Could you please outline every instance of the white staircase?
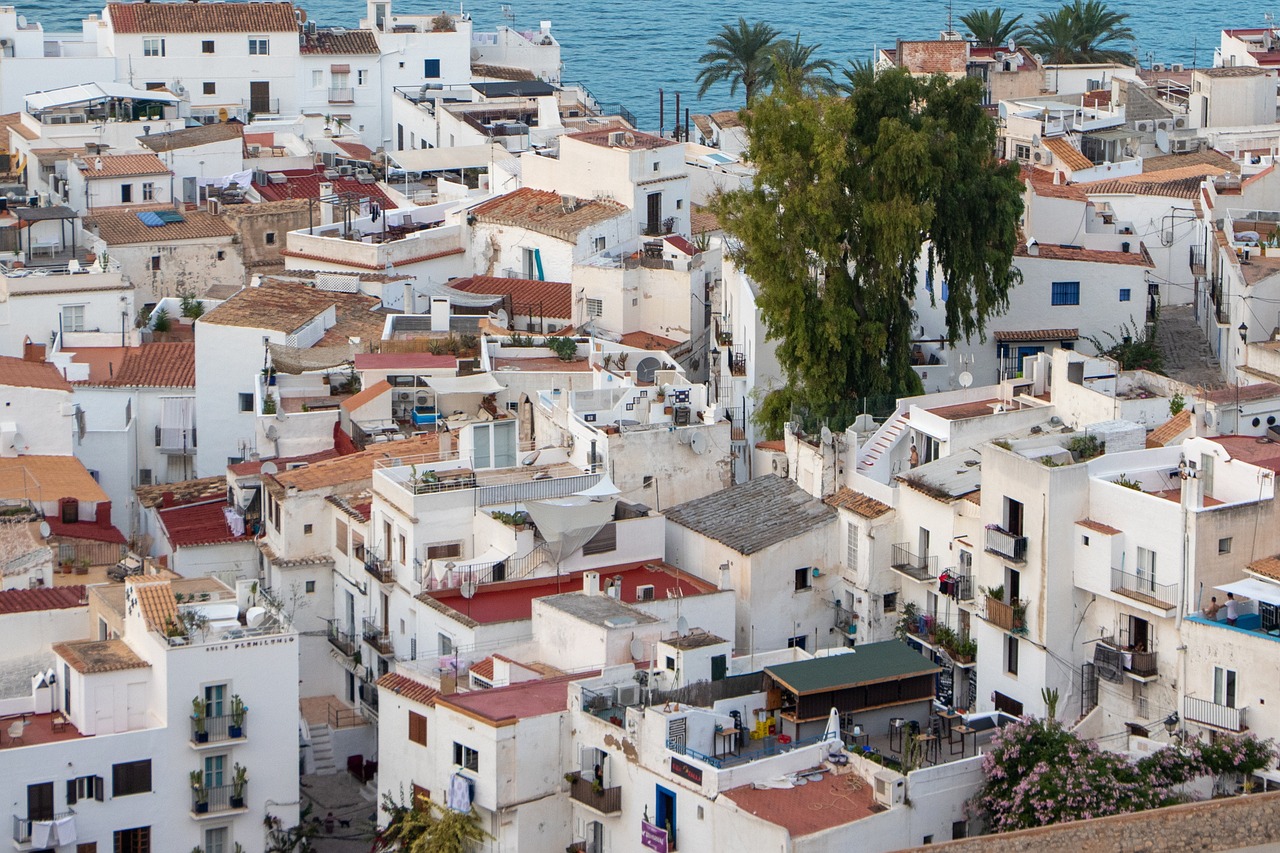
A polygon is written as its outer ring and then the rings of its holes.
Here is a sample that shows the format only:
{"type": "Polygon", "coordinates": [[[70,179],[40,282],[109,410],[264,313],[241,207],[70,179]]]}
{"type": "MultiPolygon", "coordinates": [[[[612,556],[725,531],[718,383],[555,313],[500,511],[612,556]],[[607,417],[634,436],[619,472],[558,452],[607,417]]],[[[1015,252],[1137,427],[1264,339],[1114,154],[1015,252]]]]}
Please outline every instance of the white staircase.
{"type": "Polygon", "coordinates": [[[314,774],[319,775],[335,775],[338,771],[333,752],[331,732],[327,724],[310,724],[309,728],[314,762],[314,774]]]}
{"type": "Polygon", "coordinates": [[[909,411],[905,409],[900,409],[887,419],[865,444],[860,449],[857,462],[857,472],[874,477],[876,471],[881,465],[908,427],[909,411]]]}

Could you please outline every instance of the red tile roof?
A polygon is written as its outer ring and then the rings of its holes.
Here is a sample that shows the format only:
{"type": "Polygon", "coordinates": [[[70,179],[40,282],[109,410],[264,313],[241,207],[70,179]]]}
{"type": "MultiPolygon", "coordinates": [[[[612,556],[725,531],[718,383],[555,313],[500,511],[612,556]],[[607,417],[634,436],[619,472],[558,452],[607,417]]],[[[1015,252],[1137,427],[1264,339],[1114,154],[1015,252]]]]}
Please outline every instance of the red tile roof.
{"type": "Polygon", "coordinates": [[[860,492],[855,491],[846,487],[842,488],[824,500],[830,506],[847,509],[861,516],[871,519],[877,518],[891,511],[891,506],[860,492]]]}
{"type": "Polygon", "coordinates": [[[327,55],[379,55],[379,48],[376,38],[371,30],[356,29],[340,31],[328,30],[319,30],[313,35],[309,35],[301,40],[299,49],[301,54],[306,55],[320,54],[327,55]]]}
{"type": "Polygon", "coordinates": [[[1026,245],[1019,243],[1015,254],[1020,257],[1038,257],[1052,260],[1073,261],[1136,266],[1153,268],[1154,264],[1144,244],[1139,242],[1139,253],[1101,250],[1042,243],[1037,243],[1037,255],[1030,255],[1026,245]]]}
{"type": "Polygon", "coordinates": [[[342,411],[351,412],[365,405],[390,392],[392,387],[387,380],[379,380],[339,403],[342,411]]]}
{"type": "Polygon", "coordinates": [[[1245,462],[1280,473],[1280,444],[1273,442],[1261,442],[1257,436],[1221,436],[1210,439],[1226,449],[1234,459],[1239,459],[1245,462]]]}
{"type": "Polygon", "coordinates": [[[566,710],[569,684],[574,681],[599,675],[597,670],[535,681],[524,682],[506,687],[452,694],[438,697],[435,705],[456,710],[470,717],[497,727],[514,725],[521,719],[560,713],[566,710]]]}
{"type": "Polygon", "coordinates": [[[1086,528],[1105,535],[1120,535],[1122,531],[1111,526],[1089,519],[1086,519],[1075,522],[1079,525],[1086,528]]]}
{"type": "Polygon", "coordinates": [[[170,170],[153,152],[133,154],[104,154],[96,156],[86,156],[80,169],[86,180],[106,178],[159,175],[169,174],[170,170]]]}
{"type": "Polygon", "coordinates": [[[993,336],[996,341],[1013,341],[1022,342],[1075,340],[1079,338],[1078,329],[1059,328],[1055,329],[1028,330],[1022,331],[994,331],[993,336]]]}
{"type": "Polygon", "coordinates": [[[1192,429],[1190,409],[1184,409],[1154,430],[1146,437],[1146,447],[1165,447],[1192,429]]]}
{"type": "Polygon", "coordinates": [[[571,212],[565,212],[561,197],[558,193],[525,187],[478,205],[472,211],[479,222],[520,227],[571,242],[576,241],[579,234],[587,228],[628,213],[628,208],[616,202],[607,200],[580,200],[571,212]]]}
{"type": "Polygon", "coordinates": [[[645,331],[634,331],[622,335],[619,342],[623,345],[645,350],[660,350],[665,351],[679,345],[679,341],[645,331]]]}
{"type": "Polygon", "coordinates": [[[0,356],[0,386],[37,388],[70,392],[73,390],[69,381],[61,374],[53,363],[27,361],[21,358],[5,356],[0,356]]]}
{"type": "Polygon", "coordinates": [[[64,522],[59,518],[50,516],[45,519],[50,526],[52,536],[110,543],[124,545],[127,541],[122,532],[112,525],[102,526],[94,522],[64,522]]]}
{"type": "Polygon", "coordinates": [[[312,463],[334,458],[341,455],[337,449],[332,448],[314,453],[298,456],[263,459],[232,464],[228,466],[228,471],[234,476],[238,477],[259,474],[263,464],[270,462],[277,466],[277,470],[287,470],[289,465],[299,463],[312,463]]]}
{"type": "Polygon", "coordinates": [[[1219,405],[1251,402],[1272,399],[1280,396],[1280,385],[1268,382],[1264,382],[1251,385],[1234,386],[1207,392],[1202,395],[1205,400],[1219,405]]]}
{"type": "Polygon", "coordinates": [[[292,4],[287,2],[183,3],[108,3],[106,13],[116,33],[260,33],[280,32],[295,33],[298,27],[292,4]]]}
{"type": "Polygon", "coordinates": [[[619,126],[613,126],[604,128],[596,129],[569,134],[568,138],[603,147],[617,147],[637,150],[646,149],[656,149],[678,144],[672,140],[619,126]],[[616,145],[611,143],[611,135],[619,132],[624,134],[622,144],[616,145]]]}
{"type": "Polygon", "coordinates": [[[127,350],[121,363],[113,378],[100,384],[115,387],[195,388],[195,342],[179,342],[174,343],[151,343],[127,350]]]}
{"type": "Polygon", "coordinates": [[[871,786],[856,773],[839,775],[827,771],[819,781],[809,780],[804,786],[783,788],[757,787],[749,784],[723,791],[721,795],[738,808],[763,820],[784,828],[792,839],[807,836],[860,820],[883,810],[875,801],[871,786]]]}
{"type": "Polygon", "coordinates": [[[375,369],[417,369],[456,368],[457,358],[452,355],[439,355],[428,353],[357,353],[353,362],[357,371],[375,369]]]}
{"type": "Polygon", "coordinates": [[[376,686],[388,690],[408,700],[430,706],[435,704],[436,698],[440,695],[439,691],[399,673],[388,673],[376,680],[376,686]]]}
{"type": "MultiPolygon", "coordinates": [[[[86,218],[85,225],[110,245],[152,244],[178,240],[204,240],[224,238],[227,243],[236,231],[222,216],[203,211],[183,211],[181,222],[168,222],[159,226],[149,226],[137,217],[140,208],[127,209],[117,209],[107,212],[96,212],[86,218]]],[[[156,209],[173,210],[171,206],[156,206],[156,209]]]]}
{"type": "Polygon", "coordinates": [[[1064,137],[1053,137],[1043,139],[1043,145],[1054,154],[1055,163],[1060,163],[1073,171],[1087,170],[1093,168],[1094,164],[1064,137]]]}
{"type": "Polygon", "coordinates": [[[664,238],[666,242],[679,251],[689,256],[695,256],[700,253],[698,249],[686,239],[679,235],[672,235],[664,238]]]}
{"type": "Polygon", "coordinates": [[[448,286],[468,293],[507,296],[512,300],[514,313],[569,320],[572,316],[572,288],[569,283],[488,276],[481,275],[449,281],[448,286]]]}
{"type": "MultiPolygon", "coordinates": [[[[377,184],[361,184],[358,180],[348,177],[324,178],[323,169],[305,170],[293,169],[280,172],[286,176],[287,182],[278,184],[268,183],[264,185],[254,184],[255,188],[265,201],[279,201],[291,199],[320,198],[320,183],[331,183],[333,193],[354,193],[360,197],[366,197],[377,203],[385,210],[393,210],[396,206],[377,184]]],[[[248,134],[246,140],[253,135],[248,134]]]]}
{"type": "Polygon", "coordinates": [[[494,670],[494,657],[490,656],[471,665],[469,670],[471,674],[492,682],[494,670]]]}
{"type": "Polygon", "coordinates": [[[159,510],[158,515],[171,546],[177,548],[249,540],[253,538],[248,529],[242,536],[235,536],[229,528],[223,510],[227,505],[225,499],[211,502],[194,504],[159,510]]]}
{"type": "Polygon", "coordinates": [[[342,140],[334,140],[334,145],[346,154],[351,158],[361,161],[371,162],[375,153],[367,146],[361,143],[342,140]]]}
{"type": "Polygon", "coordinates": [[[26,589],[15,589],[0,591],[0,614],[6,614],[87,607],[86,587],[82,585],[74,585],[48,588],[26,589]]]}

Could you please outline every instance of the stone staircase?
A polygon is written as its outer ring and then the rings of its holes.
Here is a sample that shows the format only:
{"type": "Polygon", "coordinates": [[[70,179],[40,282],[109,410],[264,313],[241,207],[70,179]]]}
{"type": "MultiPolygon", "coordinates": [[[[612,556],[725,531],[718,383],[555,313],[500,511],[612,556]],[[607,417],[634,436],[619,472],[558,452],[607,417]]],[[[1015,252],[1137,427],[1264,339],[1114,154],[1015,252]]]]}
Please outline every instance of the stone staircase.
{"type": "Polygon", "coordinates": [[[334,758],[331,734],[328,724],[310,724],[309,728],[314,762],[314,774],[319,775],[334,775],[339,771],[334,758]]]}
{"type": "Polygon", "coordinates": [[[861,449],[857,462],[857,470],[861,473],[871,475],[882,458],[890,452],[907,428],[910,415],[908,411],[897,412],[883,424],[861,449]]]}

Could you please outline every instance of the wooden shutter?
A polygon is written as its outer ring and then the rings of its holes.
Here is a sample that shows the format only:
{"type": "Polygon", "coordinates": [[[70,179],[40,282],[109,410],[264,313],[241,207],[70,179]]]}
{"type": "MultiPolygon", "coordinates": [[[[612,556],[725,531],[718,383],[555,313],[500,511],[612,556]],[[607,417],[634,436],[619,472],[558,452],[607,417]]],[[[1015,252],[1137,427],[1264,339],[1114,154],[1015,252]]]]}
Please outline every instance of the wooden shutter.
{"type": "Polygon", "coordinates": [[[415,743],[425,746],[427,745],[427,720],[425,716],[409,711],[409,740],[415,743]]]}

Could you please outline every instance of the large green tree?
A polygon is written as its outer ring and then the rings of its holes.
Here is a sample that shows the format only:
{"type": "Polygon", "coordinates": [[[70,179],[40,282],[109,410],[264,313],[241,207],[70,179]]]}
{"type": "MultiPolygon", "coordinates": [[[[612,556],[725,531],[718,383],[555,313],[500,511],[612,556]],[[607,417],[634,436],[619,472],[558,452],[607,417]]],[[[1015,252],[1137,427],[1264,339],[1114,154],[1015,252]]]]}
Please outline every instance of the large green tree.
{"type": "Polygon", "coordinates": [[[821,48],[820,44],[806,45],[801,43],[799,34],[791,41],[783,41],[774,48],[772,59],[772,79],[775,84],[809,93],[832,94],[839,88],[831,76],[836,67],[834,62],[828,59],[816,57],[816,52],[821,48]]]}
{"type": "Polygon", "coordinates": [[[1131,51],[1134,40],[1133,30],[1126,25],[1129,14],[1114,11],[1100,0],[1074,0],[1054,11],[1041,13],[1032,24],[1022,29],[1018,36],[1027,49],[1044,57],[1047,62],[1057,64],[1107,62],[1131,63],[1135,61],[1131,51]]]}
{"type": "Polygon", "coordinates": [[[780,34],[778,30],[763,22],[749,23],[741,16],[736,25],[726,24],[707,43],[711,49],[698,59],[702,67],[697,76],[700,85],[698,94],[700,98],[715,84],[729,82],[730,93],[736,95],[739,85],[745,90],[746,103],[750,104],[755,97],[772,80],[774,51],[780,34]]]}
{"type": "Polygon", "coordinates": [[[1007,10],[1001,7],[996,7],[989,9],[975,9],[960,17],[961,22],[969,29],[975,42],[986,47],[998,47],[1007,43],[1015,33],[1023,16],[1019,14],[1012,17],[1006,17],[1007,10]]]}
{"type": "Polygon", "coordinates": [[[769,395],[758,417],[771,435],[795,412],[842,427],[852,419],[860,396],[919,393],[922,384],[911,366],[915,298],[922,260],[927,258],[949,287],[945,304],[946,336],[952,341],[980,334],[988,317],[1006,307],[1009,290],[1020,279],[1012,264],[1023,192],[1017,164],[1001,164],[994,156],[996,128],[981,106],[980,80],[917,79],[897,69],[877,74],[865,66],[850,72],[851,96],[814,98],[786,87],[759,99],[743,118],[757,175],[753,187],[722,194],[712,204],[729,237],[731,257],[757,283],[759,309],[787,380],[786,387],[769,395]]]}
{"type": "Polygon", "coordinates": [[[473,853],[482,842],[494,838],[481,827],[478,814],[473,807],[468,813],[457,812],[419,795],[413,806],[404,804],[402,791],[399,803],[389,793],[385,794],[380,808],[388,815],[389,823],[379,834],[373,846],[374,851],[398,850],[402,853],[473,853]]]}

